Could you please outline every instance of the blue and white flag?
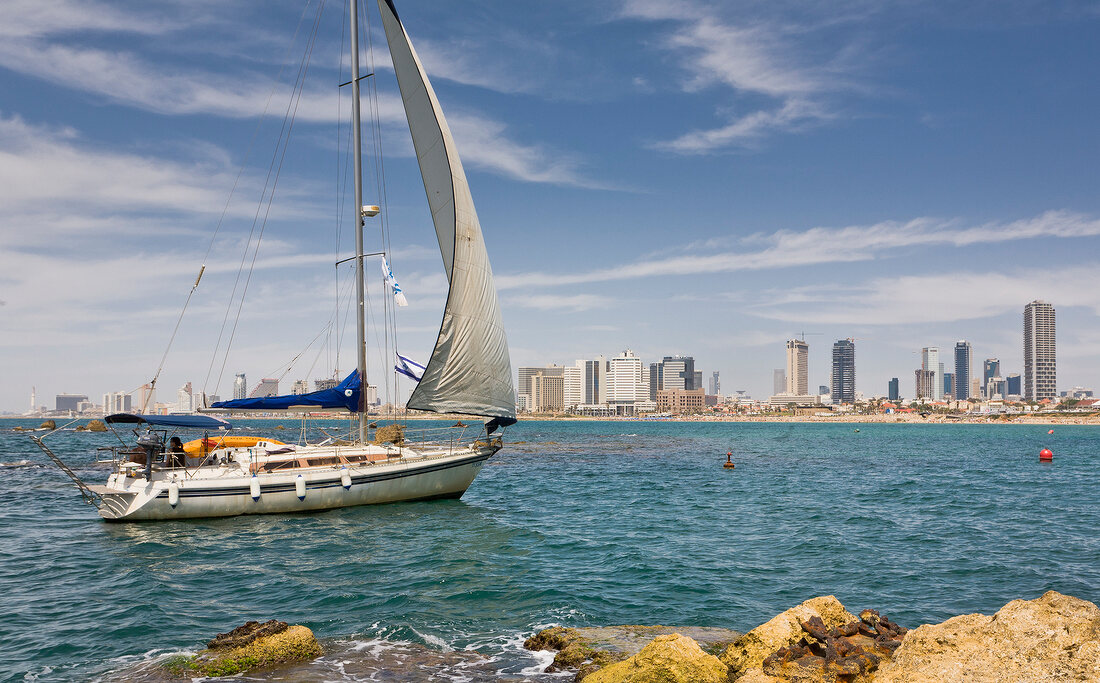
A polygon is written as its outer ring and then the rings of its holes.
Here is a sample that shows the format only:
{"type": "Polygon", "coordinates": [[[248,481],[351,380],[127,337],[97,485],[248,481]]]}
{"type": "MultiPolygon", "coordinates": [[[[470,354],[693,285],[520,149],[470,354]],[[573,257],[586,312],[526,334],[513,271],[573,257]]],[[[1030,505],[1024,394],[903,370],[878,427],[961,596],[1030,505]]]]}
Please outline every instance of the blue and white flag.
{"type": "Polygon", "coordinates": [[[382,268],[384,277],[388,285],[392,288],[396,305],[400,307],[404,307],[408,306],[407,300],[401,288],[396,281],[386,258],[384,254],[382,257],[382,268]]]}
{"type": "Polygon", "coordinates": [[[421,380],[425,368],[426,367],[404,356],[397,354],[397,364],[394,366],[396,371],[418,382],[421,380]]]}

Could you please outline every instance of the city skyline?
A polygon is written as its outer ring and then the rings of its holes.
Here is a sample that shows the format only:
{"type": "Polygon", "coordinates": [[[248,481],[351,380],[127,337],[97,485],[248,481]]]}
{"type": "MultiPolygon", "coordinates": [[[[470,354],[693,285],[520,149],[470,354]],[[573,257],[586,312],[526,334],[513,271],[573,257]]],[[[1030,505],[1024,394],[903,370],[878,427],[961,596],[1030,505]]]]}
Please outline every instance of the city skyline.
{"type": "MultiPolygon", "coordinates": [[[[1020,306],[1040,298],[1058,306],[1060,385],[1100,385],[1100,277],[1090,255],[1100,251],[1100,200],[1092,178],[1100,148],[1093,54],[1100,17],[1087,3],[1064,3],[1057,12],[1033,3],[1011,3],[996,13],[972,6],[893,3],[808,7],[788,3],[648,2],[521,4],[489,0],[474,14],[459,5],[411,0],[400,8],[456,136],[491,257],[514,368],[632,349],[647,361],[689,352],[703,371],[720,371],[725,391],[769,395],[785,341],[808,329],[810,387],[828,383],[832,340],[856,338],[860,352],[856,391],[875,395],[892,376],[908,388],[920,346],[937,345],[947,366],[954,341],[968,339],[978,360],[994,356],[1022,374],[1020,306]]],[[[156,374],[179,312],[210,248],[203,277],[158,380],[162,399],[190,380],[206,393],[232,396],[233,373],[272,378],[325,328],[336,312],[332,264],[351,254],[347,215],[336,238],[342,188],[336,177],[342,72],[330,40],[315,53],[251,286],[228,359],[212,360],[280,121],[256,125],[273,92],[270,111],[285,111],[295,65],[307,32],[294,39],[299,12],[285,4],[88,2],[14,3],[5,14],[5,47],[0,52],[0,268],[0,341],[5,346],[0,411],[24,412],[33,385],[42,397],[77,391],[94,397],[142,386],[156,374]]],[[[401,353],[427,359],[435,339],[446,292],[429,215],[390,68],[382,57],[375,69],[386,168],[385,201],[371,178],[365,200],[380,205],[393,237],[390,264],[410,303],[397,317],[401,353]]],[[[352,368],[347,329],[333,329],[288,377],[312,380],[352,368]]],[[[370,378],[388,376],[393,360],[371,332],[370,378]]],[[[339,36],[343,12],[330,4],[318,25],[318,36],[339,36]]],[[[370,291],[377,321],[381,274],[372,265],[370,291]]]]}

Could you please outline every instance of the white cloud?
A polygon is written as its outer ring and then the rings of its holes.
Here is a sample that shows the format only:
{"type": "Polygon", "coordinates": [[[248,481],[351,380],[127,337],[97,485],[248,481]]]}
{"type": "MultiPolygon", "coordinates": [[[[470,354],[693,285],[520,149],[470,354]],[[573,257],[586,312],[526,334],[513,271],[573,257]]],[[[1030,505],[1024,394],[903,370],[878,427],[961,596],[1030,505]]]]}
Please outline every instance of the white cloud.
{"type": "Polygon", "coordinates": [[[941,274],[876,279],[855,287],[827,287],[797,288],[762,295],[762,300],[753,307],[755,314],[765,318],[811,324],[882,325],[921,324],[979,319],[1019,311],[1023,303],[1038,298],[1057,301],[1059,307],[1085,307],[1100,315],[1100,273],[1090,266],[1059,269],[1037,280],[1023,279],[998,272],[941,274]]]}
{"type": "Polygon", "coordinates": [[[716,11],[686,0],[663,2],[656,0],[624,0],[621,16],[645,20],[675,22],[676,26],[665,38],[663,47],[682,56],[682,66],[692,75],[683,87],[690,91],[718,85],[726,87],[746,99],[746,95],[765,98],[770,103],[754,111],[733,116],[727,124],[711,129],[693,131],[672,140],[656,143],[657,148],[684,154],[707,153],[737,145],[743,145],[771,133],[791,131],[828,120],[835,115],[823,104],[823,96],[844,87],[839,74],[843,69],[828,61],[811,64],[798,43],[806,28],[767,22],[760,19],[746,20],[736,24],[723,20],[716,11]]]}
{"type": "Polygon", "coordinates": [[[745,246],[763,245],[755,250],[716,252],[704,256],[686,255],[646,260],[582,273],[527,273],[520,275],[501,275],[496,278],[498,289],[560,286],[674,275],[691,275],[787,268],[815,264],[866,261],[883,252],[914,246],[950,245],[959,247],[980,243],[992,243],[1043,237],[1077,238],[1100,236],[1100,219],[1066,211],[1049,211],[1038,216],[1007,223],[989,223],[965,228],[960,221],[928,218],[918,218],[905,222],[887,221],[867,226],[850,226],[842,228],[815,228],[799,232],[780,231],[766,235],[755,235],[743,241],[745,246]]]}
{"type": "Polygon", "coordinates": [[[579,294],[575,295],[544,295],[514,296],[506,298],[503,302],[506,306],[511,306],[541,310],[561,310],[580,311],[608,307],[613,302],[607,297],[589,294],[579,294]]]}

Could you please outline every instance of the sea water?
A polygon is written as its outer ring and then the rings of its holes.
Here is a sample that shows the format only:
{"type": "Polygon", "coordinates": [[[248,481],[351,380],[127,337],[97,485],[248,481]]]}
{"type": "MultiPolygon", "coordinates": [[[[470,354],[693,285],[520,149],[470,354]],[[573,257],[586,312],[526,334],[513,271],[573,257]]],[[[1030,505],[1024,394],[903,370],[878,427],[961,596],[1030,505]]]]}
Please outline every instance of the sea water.
{"type": "MultiPolygon", "coordinates": [[[[508,447],[490,459],[462,500],[351,508],[311,514],[132,524],[105,524],[26,436],[9,428],[38,423],[3,421],[0,432],[0,681],[140,679],[149,661],[172,652],[194,652],[207,639],[251,619],[275,618],[311,627],[327,649],[324,658],[278,673],[278,680],[391,681],[562,680],[542,672],[551,655],[522,650],[522,638],[547,625],[649,624],[715,626],[747,630],[806,598],[832,593],[851,609],[876,608],[907,627],[971,612],[991,613],[1012,599],[1037,597],[1049,589],[1100,602],[1100,427],[997,425],[722,423],[595,421],[523,422],[507,430],[508,447]],[[1037,462],[1042,447],[1055,451],[1052,465],[1037,462]],[[722,469],[729,450],[737,469],[722,469]]],[[[95,446],[117,443],[112,434],[62,432],[48,441],[87,481],[102,482],[108,472],[93,465],[95,446]]],[[[294,440],[296,422],[247,422],[255,431],[294,440]]]]}

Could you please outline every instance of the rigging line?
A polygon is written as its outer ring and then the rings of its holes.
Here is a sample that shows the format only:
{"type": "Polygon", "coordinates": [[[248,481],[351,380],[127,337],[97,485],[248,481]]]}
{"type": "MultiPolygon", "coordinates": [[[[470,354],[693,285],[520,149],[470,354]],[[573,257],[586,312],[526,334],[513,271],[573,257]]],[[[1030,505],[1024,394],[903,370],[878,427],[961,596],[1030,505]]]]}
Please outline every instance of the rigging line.
{"type": "MultiPolygon", "coordinates": [[[[229,314],[232,309],[253,237],[255,233],[260,211],[272,180],[272,173],[279,151],[279,146],[284,142],[284,133],[289,141],[289,132],[287,128],[288,118],[291,114],[290,110],[294,100],[294,93],[298,92],[300,98],[300,92],[304,85],[303,69],[307,63],[308,56],[312,50],[312,45],[315,40],[318,25],[324,4],[323,0],[318,6],[313,29],[306,45],[307,53],[299,62],[298,70],[288,103],[287,110],[284,115],[277,142],[268,170],[260,200],[257,207],[246,243],[242,252],[242,257],[219,332],[203,386],[205,391],[208,386],[214,363],[217,359],[219,349],[224,336],[229,314]]],[[[215,394],[220,382],[220,376],[215,388],[215,394]]],[[[228,344],[225,351],[228,356],[229,350],[228,344]]],[[[225,362],[223,361],[223,372],[225,362]]]]}
{"type": "MultiPolygon", "coordinates": [[[[336,143],[335,168],[335,233],[334,252],[335,260],[339,261],[342,230],[343,205],[346,194],[346,181],[342,183],[340,150],[342,146],[342,137],[343,116],[342,112],[343,94],[339,87],[337,93],[336,143]]],[[[341,39],[340,50],[337,57],[338,65],[338,82],[343,82],[346,32],[348,19],[349,5],[343,4],[340,33],[341,39]]],[[[340,279],[339,269],[334,270],[334,301],[333,308],[336,318],[335,329],[339,330],[340,298],[340,279]]],[[[337,342],[334,353],[335,357],[334,367],[339,367],[340,350],[337,342]]],[[[330,356],[328,365],[333,366],[333,358],[330,356]]],[[[328,349],[333,354],[330,337],[328,349]]],[[[350,147],[350,126],[348,146],[350,147]]],[[[336,339],[340,338],[337,332],[336,339]]]]}
{"type": "MultiPolygon", "coordinates": [[[[388,199],[386,192],[381,126],[380,107],[378,103],[377,78],[368,81],[368,100],[374,113],[372,120],[372,134],[375,146],[375,164],[376,190],[381,200],[382,209],[379,224],[382,249],[391,259],[393,255],[389,237],[388,199]]],[[[367,28],[368,56],[370,63],[370,72],[376,73],[375,57],[373,47],[373,35],[371,30],[371,16],[369,11],[366,15],[367,28]]],[[[393,349],[395,354],[397,349],[396,306],[392,306],[393,311],[386,320],[387,334],[392,325],[393,335],[393,349]]],[[[397,393],[399,386],[398,375],[395,368],[392,373],[392,396],[395,406],[398,399],[397,393]]],[[[386,391],[388,394],[391,388],[387,372],[386,391]]],[[[389,340],[387,335],[387,350],[389,340]]]]}
{"type": "MultiPolygon", "coordinates": [[[[278,164],[271,185],[266,208],[260,228],[252,258],[242,291],[239,304],[218,376],[218,382],[215,386],[215,393],[220,385],[220,379],[223,375],[246,296],[270,213],[285,157],[288,148],[306,80],[325,1],[321,0],[311,35],[307,43],[307,51],[299,70],[299,78],[296,82],[297,95],[291,97],[292,110],[288,111],[289,125],[284,117],[284,128],[286,132],[280,153],[277,147],[278,164]]],[[[261,195],[261,208],[263,204],[263,195],[261,195]]],[[[257,219],[259,212],[259,207],[257,207],[257,219]]]]}
{"type": "Polygon", "coordinates": [[[292,370],[295,363],[311,346],[329,329],[332,324],[331,318],[317,335],[297,354],[291,358],[288,362],[283,364],[266,376],[274,376],[277,372],[285,367],[286,369],[279,375],[278,379],[281,380],[292,370]]]}
{"type": "MultiPolygon", "coordinates": [[[[226,217],[228,210],[252,153],[260,131],[268,113],[274,95],[277,90],[288,62],[288,58],[296,41],[311,3],[307,2],[304,6],[293,34],[284,53],[278,73],[265,101],[264,107],[260,117],[254,129],[240,168],[231,189],[203,258],[203,269],[226,217]]],[[[207,376],[204,381],[202,390],[205,394],[209,379],[209,369],[207,376]]],[[[212,358],[211,366],[218,353],[216,346],[212,358]]],[[[182,311],[177,325],[177,329],[183,317],[182,311]]],[[[198,284],[198,279],[192,289],[192,295],[198,284]]],[[[188,308],[185,302],[184,311],[188,308]]],[[[190,302],[190,293],[187,301],[190,302]]]]}
{"type": "Polygon", "coordinates": [[[290,139],[298,106],[305,86],[306,76],[324,6],[324,0],[319,3],[313,27],[306,45],[306,51],[300,63],[279,134],[276,145],[246,243],[222,324],[204,383],[204,388],[208,383],[218,352],[233,305],[258,222],[260,227],[256,240],[252,260],[241,296],[232,332],[226,344],[223,360],[215,388],[216,394],[228,358],[240,313],[262,240],[282,165],[290,139]],[[263,222],[259,223],[261,209],[263,208],[265,195],[268,200],[263,222]]]}

